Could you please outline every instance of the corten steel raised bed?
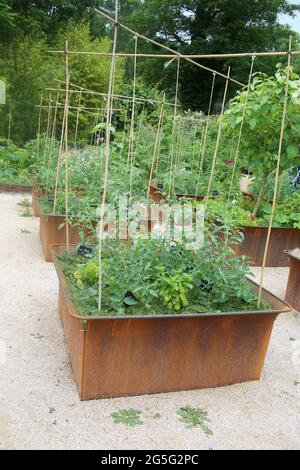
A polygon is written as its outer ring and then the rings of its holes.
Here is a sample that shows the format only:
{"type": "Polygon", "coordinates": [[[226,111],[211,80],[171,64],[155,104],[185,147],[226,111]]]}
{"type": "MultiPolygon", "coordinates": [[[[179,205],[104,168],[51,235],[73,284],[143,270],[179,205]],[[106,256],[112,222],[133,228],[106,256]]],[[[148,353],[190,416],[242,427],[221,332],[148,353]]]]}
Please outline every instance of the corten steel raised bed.
{"type": "MultiPolygon", "coordinates": [[[[156,186],[152,184],[150,187],[150,196],[153,201],[157,203],[159,203],[163,201],[167,201],[167,197],[163,194],[160,191],[156,186]]],[[[204,200],[204,196],[198,196],[192,195],[176,194],[176,199],[180,199],[195,200],[199,202],[204,200]]]]}
{"type": "MultiPolygon", "coordinates": [[[[288,257],[283,252],[287,250],[292,250],[300,246],[300,230],[293,228],[272,228],[271,236],[266,264],[267,267],[289,267],[288,257]]],[[[245,238],[241,245],[235,249],[238,255],[245,255],[252,259],[255,266],[262,266],[267,237],[268,227],[243,227],[243,231],[245,238]]]]}
{"type": "Polygon", "coordinates": [[[26,192],[31,193],[33,188],[31,184],[13,184],[7,183],[9,184],[0,184],[0,191],[17,193],[19,192],[21,193],[26,192]]]}
{"type": "MultiPolygon", "coordinates": [[[[39,233],[45,261],[52,262],[51,246],[55,245],[66,244],[66,225],[59,229],[60,225],[65,224],[65,215],[52,215],[43,213],[38,202],[37,205],[40,215],[40,224],[39,233]]],[[[71,218],[72,223],[69,227],[69,239],[70,245],[78,245],[81,241],[80,232],[83,232],[85,238],[93,236],[92,230],[85,229],[76,225],[76,217],[71,218]]],[[[145,226],[150,233],[155,222],[145,220],[140,223],[145,226]]],[[[98,223],[96,220],[93,224],[94,229],[96,229],[98,223]]],[[[104,230],[108,229],[108,224],[104,229],[104,230]]]]}
{"type": "Polygon", "coordinates": [[[33,187],[32,194],[32,205],[33,213],[35,217],[40,217],[40,211],[38,203],[38,199],[46,195],[46,191],[44,190],[38,190],[33,187]]]}
{"type": "Polygon", "coordinates": [[[285,298],[285,299],[295,310],[300,311],[300,256],[296,255],[291,251],[286,251],[285,253],[288,257],[290,265],[290,270],[285,298]]]}
{"type": "MultiPolygon", "coordinates": [[[[274,310],[257,312],[211,313],[207,314],[140,317],[85,318],[79,316],[71,300],[67,282],[55,253],[65,251],[65,246],[56,246],[53,253],[55,265],[59,279],[59,310],[67,341],[75,380],[81,400],[86,400],[122,396],[129,396],[216,387],[260,379],[261,374],[274,322],[279,314],[292,310],[285,303],[267,291],[263,290],[263,297],[270,302],[274,310]]],[[[258,286],[249,280],[256,291],[258,286]]]]}
{"type": "MultiPolygon", "coordinates": [[[[59,229],[60,225],[65,223],[65,216],[55,215],[48,215],[40,212],[40,230],[39,232],[45,261],[49,262],[53,262],[51,251],[51,246],[58,244],[66,244],[66,226],[59,229]]],[[[69,240],[70,244],[79,244],[81,240],[80,237],[80,232],[83,231],[86,238],[92,235],[88,230],[84,229],[84,230],[77,226],[69,225],[69,240]]],[[[73,224],[76,224],[76,219],[72,218],[73,224]]]]}

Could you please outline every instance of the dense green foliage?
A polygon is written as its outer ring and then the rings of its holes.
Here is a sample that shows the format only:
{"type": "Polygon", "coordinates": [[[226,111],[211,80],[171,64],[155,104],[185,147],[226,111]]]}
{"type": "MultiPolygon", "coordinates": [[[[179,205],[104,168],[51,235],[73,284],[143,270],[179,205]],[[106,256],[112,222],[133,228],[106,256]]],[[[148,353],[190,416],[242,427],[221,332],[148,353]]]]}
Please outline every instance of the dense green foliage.
{"type": "Polygon", "coordinates": [[[0,143],[0,183],[29,184],[30,182],[30,175],[29,168],[32,162],[31,157],[30,151],[26,148],[22,149],[17,147],[10,141],[8,142],[4,141],[0,143]]]}
{"type": "MultiPolygon", "coordinates": [[[[7,104],[0,107],[0,132],[4,137],[8,134],[9,112],[11,112],[11,136],[17,144],[23,143],[36,135],[39,111],[35,106],[40,104],[40,95],[44,95],[41,117],[41,129],[46,129],[48,117],[49,98],[53,100],[52,107],[58,97],[60,103],[64,103],[65,94],[62,90],[59,95],[54,91],[50,94],[44,90],[48,87],[54,90],[59,84],[54,80],[65,80],[65,70],[64,57],[60,55],[54,55],[47,52],[48,48],[60,50],[64,50],[66,39],[71,50],[80,50],[100,52],[109,52],[111,47],[111,40],[107,37],[92,40],[88,23],[75,24],[69,21],[58,33],[52,43],[48,44],[46,39],[33,33],[27,35],[20,39],[13,39],[9,47],[0,45],[0,78],[7,83],[7,104]]],[[[70,57],[70,76],[71,82],[82,87],[101,93],[107,93],[110,65],[109,58],[98,58],[94,56],[74,56],[70,57]]],[[[104,101],[100,96],[87,94],[72,93],[70,97],[70,117],[69,122],[70,130],[74,132],[77,115],[77,107],[80,100],[80,106],[95,109],[95,114],[99,110],[100,117],[104,112],[104,101]]],[[[95,122],[95,115],[87,111],[79,114],[79,138],[86,142],[95,122]]],[[[116,68],[115,89],[117,93],[123,78],[124,63],[121,59],[116,68]]],[[[57,126],[61,128],[62,116],[62,106],[58,109],[57,126]]],[[[61,83],[61,89],[65,90],[65,85],[61,83]]]]}
{"type": "MultiPolygon", "coordinates": [[[[242,165],[254,173],[259,183],[259,192],[253,215],[255,217],[263,201],[268,178],[273,174],[277,166],[279,139],[281,129],[287,79],[287,70],[279,67],[274,77],[268,77],[262,74],[256,74],[248,92],[248,88],[238,94],[231,102],[230,108],[226,114],[227,130],[238,138],[246,102],[246,111],[243,126],[243,135],[240,152],[242,165]]],[[[300,148],[299,150],[300,130],[300,77],[291,70],[289,80],[288,96],[283,143],[281,155],[280,169],[281,173],[299,164],[300,148]]]]}
{"type": "MultiPolygon", "coordinates": [[[[123,10],[124,20],[136,30],[153,38],[157,38],[165,44],[184,53],[194,54],[205,53],[213,54],[250,51],[287,50],[289,36],[291,32],[290,28],[279,24],[279,15],[283,13],[292,14],[300,9],[298,2],[291,2],[284,0],[158,0],[133,1],[140,6],[133,11],[126,12],[131,1],[125,0],[123,10]]],[[[206,112],[211,83],[211,75],[188,63],[183,61],[180,82],[180,97],[184,105],[192,109],[201,109],[206,112]]],[[[176,72],[176,63],[172,64],[162,73],[162,63],[145,58],[139,66],[139,70],[143,77],[151,83],[160,82],[162,87],[167,89],[174,88],[176,72]]],[[[250,65],[248,59],[238,60],[234,59],[222,60],[201,60],[202,64],[221,71],[226,71],[228,66],[232,66],[232,75],[246,84],[250,65]]],[[[273,72],[278,59],[267,58],[256,61],[258,69],[269,74],[273,72]]],[[[223,93],[223,80],[217,80],[216,89],[216,95],[219,102],[223,93]]],[[[141,42],[139,50],[157,52],[157,48],[141,42]]],[[[110,0],[105,2],[108,6],[114,3],[110,0]]],[[[232,87],[229,93],[233,93],[237,90],[232,87]]],[[[215,111],[219,111],[218,106],[215,111]]]]}
{"type": "MultiPolygon", "coordinates": [[[[0,0],[0,79],[6,82],[8,95],[7,105],[0,108],[0,135],[7,137],[10,108],[12,117],[11,138],[19,145],[34,137],[37,124],[37,110],[33,107],[40,102],[40,94],[48,87],[53,87],[54,79],[64,79],[64,57],[48,54],[51,49],[63,49],[65,39],[69,39],[69,48],[73,50],[96,51],[103,52],[111,49],[111,25],[96,14],[92,7],[100,6],[114,14],[114,1],[77,0],[63,1],[59,0],[18,1],[0,0]]],[[[120,0],[120,16],[123,21],[134,29],[185,53],[217,53],[254,50],[259,51],[287,48],[287,40],[291,32],[289,28],[279,24],[279,15],[283,13],[293,15],[300,7],[285,0],[193,0],[189,1],[175,0],[170,1],[146,0],[120,0]]],[[[185,108],[197,109],[206,112],[212,75],[182,60],[180,79],[180,101],[185,108]]],[[[78,56],[71,59],[71,80],[77,84],[101,92],[107,92],[107,83],[109,58],[78,56]]],[[[176,80],[176,60],[167,67],[161,60],[138,59],[138,76],[147,84],[154,85],[168,92],[169,98],[173,98],[176,80]]],[[[246,83],[250,62],[246,59],[235,61],[202,61],[204,65],[223,71],[233,64],[233,76],[246,83]]],[[[120,29],[118,49],[133,51],[133,37],[120,29]]],[[[133,78],[132,58],[124,62],[118,60],[118,77],[121,81],[124,70],[128,79],[133,78]]],[[[264,72],[273,73],[277,59],[257,60],[257,68],[264,72]]],[[[217,79],[215,97],[214,112],[218,112],[224,81],[217,79]]],[[[81,137],[86,139],[86,129],[92,125],[87,114],[81,116],[81,137]]],[[[139,52],[162,52],[156,47],[139,40],[139,52]]],[[[82,104],[95,106],[95,97],[83,96],[82,104]]],[[[78,102],[78,94],[72,99],[75,106],[78,102]]],[[[41,120],[46,123],[46,110],[41,120]]],[[[234,86],[229,93],[237,91],[234,86]]]]}
{"type": "MultiPolygon", "coordinates": [[[[130,243],[111,242],[105,243],[103,254],[103,315],[142,315],[187,313],[200,313],[214,311],[255,310],[257,306],[257,297],[250,286],[245,280],[245,276],[250,274],[247,262],[243,257],[236,257],[232,248],[218,242],[218,236],[223,232],[223,228],[211,227],[207,230],[204,247],[198,251],[190,251],[186,249],[184,242],[166,242],[156,239],[143,239],[130,243]]],[[[58,255],[69,282],[73,299],[81,315],[98,315],[97,307],[98,301],[98,253],[83,257],[66,254],[58,255]]],[[[231,243],[238,243],[240,238],[232,236],[231,243]]]]}

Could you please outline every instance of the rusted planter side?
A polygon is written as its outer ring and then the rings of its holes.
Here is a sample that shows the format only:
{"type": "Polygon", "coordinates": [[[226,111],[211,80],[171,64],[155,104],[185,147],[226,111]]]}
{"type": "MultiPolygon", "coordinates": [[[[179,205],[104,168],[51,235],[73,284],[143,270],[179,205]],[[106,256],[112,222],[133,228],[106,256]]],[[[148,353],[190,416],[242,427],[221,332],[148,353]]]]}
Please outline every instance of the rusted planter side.
{"type": "MultiPolygon", "coordinates": [[[[40,212],[40,224],[39,233],[45,261],[52,262],[51,247],[53,245],[66,244],[66,227],[58,228],[65,223],[65,217],[56,215],[47,215],[40,212]]],[[[76,245],[80,243],[80,232],[84,233],[85,239],[93,235],[92,231],[83,228],[75,225],[76,223],[76,218],[72,218],[73,225],[69,225],[69,239],[70,245],[76,245]]],[[[150,233],[154,224],[150,221],[145,220],[140,222],[142,226],[143,224],[150,233]]],[[[108,230],[108,225],[106,225],[103,230],[108,230]]],[[[97,222],[94,222],[94,227],[96,230],[97,222]]]]}
{"type": "Polygon", "coordinates": [[[300,258],[294,255],[290,252],[286,251],[285,254],[288,256],[290,265],[290,270],[285,298],[286,301],[296,310],[300,312],[300,258]]]}
{"type": "MultiPolygon", "coordinates": [[[[65,223],[65,217],[56,215],[47,215],[40,212],[40,238],[42,246],[44,257],[47,262],[52,262],[51,245],[64,244],[66,243],[66,227],[59,229],[60,225],[65,223]]],[[[80,243],[80,232],[83,229],[73,225],[69,225],[69,240],[71,245],[75,244],[76,245],[80,243]]],[[[87,230],[83,230],[87,238],[92,234],[87,230]]],[[[76,224],[76,219],[73,219],[73,223],[76,224]]]]}
{"type": "Polygon", "coordinates": [[[151,198],[155,203],[159,203],[163,201],[166,201],[166,198],[155,185],[152,184],[150,187],[150,194],[149,194],[151,198]]]}
{"type": "Polygon", "coordinates": [[[129,396],[216,387],[260,379],[261,374],[274,322],[279,313],[291,311],[287,305],[266,291],[262,294],[272,304],[274,312],[244,312],[224,314],[216,313],[188,316],[184,315],[123,318],[87,318],[79,317],[71,300],[66,280],[60,268],[58,260],[54,257],[54,261],[60,281],[59,302],[59,309],[70,353],[75,380],[81,400],[123,396],[129,396]]]}
{"type": "MultiPolygon", "coordinates": [[[[270,242],[266,264],[267,267],[285,267],[289,266],[288,259],[284,253],[287,250],[291,250],[300,246],[300,230],[292,228],[273,228],[271,234],[270,242]]],[[[267,237],[268,227],[244,227],[243,230],[245,237],[244,241],[237,249],[237,255],[245,255],[252,259],[255,266],[262,266],[267,237]]]]}
{"type": "Polygon", "coordinates": [[[40,217],[40,211],[38,203],[38,199],[46,195],[46,191],[44,190],[38,190],[33,187],[32,194],[32,205],[33,213],[35,217],[40,217]]]}
{"type": "Polygon", "coordinates": [[[11,192],[16,193],[21,192],[19,193],[28,192],[28,193],[32,192],[32,185],[28,184],[0,184],[0,191],[11,192]]]}
{"type": "MultiPolygon", "coordinates": [[[[158,188],[154,185],[152,184],[150,187],[150,196],[153,201],[157,203],[159,203],[167,200],[166,196],[162,194],[158,188]]],[[[204,200],[204,196],[199,196],[183,194],[176,194],[176,199],[180,199],[195,200],[199,202],[204,200]]]]}

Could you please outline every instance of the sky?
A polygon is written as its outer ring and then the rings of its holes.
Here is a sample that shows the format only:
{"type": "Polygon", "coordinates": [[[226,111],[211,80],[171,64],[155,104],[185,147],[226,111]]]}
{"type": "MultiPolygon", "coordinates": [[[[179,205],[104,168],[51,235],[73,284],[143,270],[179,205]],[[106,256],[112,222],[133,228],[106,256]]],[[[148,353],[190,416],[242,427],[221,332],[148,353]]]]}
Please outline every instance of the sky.
{"type": "Polygon", "coordinates": [[[298,14],[297,17],[293,18],[289,17],[290,16],[282,15],[281,18],[281,23],[284,24],[289,24],[292,28],[292,29],[300,34],[300,14],[298,14]]]}
{"type": "MultiPolygon", "coordinates": [[[[289,24],[292,28],[292,29],[300,34],[300,11],[295,18],[291,18],[290,16],[286,15],[281,15],[281,23],[285,24],[289,24]]],[[[298,3],[297,1],[293,0],[293,2],[291,1],[290,3],[298,3]]]]}

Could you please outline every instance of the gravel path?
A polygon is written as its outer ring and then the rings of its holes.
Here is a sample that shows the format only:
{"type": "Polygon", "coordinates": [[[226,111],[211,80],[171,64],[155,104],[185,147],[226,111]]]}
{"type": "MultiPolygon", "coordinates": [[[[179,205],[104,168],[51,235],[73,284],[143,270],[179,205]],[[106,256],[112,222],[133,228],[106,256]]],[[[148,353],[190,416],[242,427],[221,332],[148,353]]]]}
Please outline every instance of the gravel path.
{"type": "MultiPolygon", "coordinates": [[[[0,254],[0,449],[204,449],[296,449],[300,447],[300,315],[296,313],[281,316],[276,323],[261,381],[217,389],[87,402],[80,402],[72,378],[69,359],[57,310],[57,280],[53,265],[43,261],[38,233],[39,219],[19,216],[23,209],[18,204],[25,196],[2,193],[0,197],[0,231],[1,235],[0,254]],[[206,410],[211,421],[212,437],[208,437],[200,428],[187,429],[176,413],[182,405],[206,410]],[[110,413],[125,408],[136,408],[142,411],[143,425],[132,428],[113,423],[110,413]]],[[[283,295],[287,278],[287,269],[266,269],[266,286],[279,295],[283,295]]]]}

